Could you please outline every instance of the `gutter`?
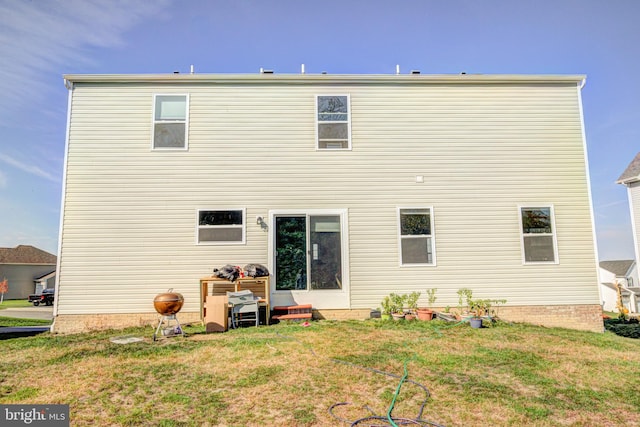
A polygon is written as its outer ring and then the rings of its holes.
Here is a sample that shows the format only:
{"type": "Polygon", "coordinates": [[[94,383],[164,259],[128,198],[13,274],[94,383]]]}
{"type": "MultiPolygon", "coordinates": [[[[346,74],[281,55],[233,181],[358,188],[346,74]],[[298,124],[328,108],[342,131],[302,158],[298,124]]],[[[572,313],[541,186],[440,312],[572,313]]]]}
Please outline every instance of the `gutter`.
{"type": "Polygon", "coordinates": [[[71,85],[75,83],[183,83],[252,84],[308,84],[312,83],[341,84],[350,84],[354,85],[363,84],[431,84],[454,83],[461,84],[514,83],[547,84],[551,83],[560,84],[580,83],[582,89],[587,77],[583,75],[531,75],[497,74],[490,75],[478,74],[442,74],[438,75],[416,74],[348,74],[273,74],[269,73],[255,74],[175,74],[68,74],[63,76],[66,82],[71,85]]]}

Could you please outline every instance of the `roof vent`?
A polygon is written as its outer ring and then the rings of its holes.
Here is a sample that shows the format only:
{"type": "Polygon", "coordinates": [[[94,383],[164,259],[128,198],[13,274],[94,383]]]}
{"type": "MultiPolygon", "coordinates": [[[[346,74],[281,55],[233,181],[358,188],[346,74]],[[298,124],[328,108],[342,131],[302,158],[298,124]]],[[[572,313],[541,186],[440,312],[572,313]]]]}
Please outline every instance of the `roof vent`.
{"type": "Polygon", "coordinates": [[[275,72],[272,70],[266,70],[262,68],[260,68],[260,73],[263,74],[272,74],[275,72]]]}
{"type": "Polygon", "coordinates": [[[180,74],[180,72],[178,71],[174,71],[173,74],[180,74]]]}
{"type": "Polygon", "coordinates": [[[419,75],[421,73],[420,70],[412,70],[411,69],[410,74],[415,75],[419,75]]]}

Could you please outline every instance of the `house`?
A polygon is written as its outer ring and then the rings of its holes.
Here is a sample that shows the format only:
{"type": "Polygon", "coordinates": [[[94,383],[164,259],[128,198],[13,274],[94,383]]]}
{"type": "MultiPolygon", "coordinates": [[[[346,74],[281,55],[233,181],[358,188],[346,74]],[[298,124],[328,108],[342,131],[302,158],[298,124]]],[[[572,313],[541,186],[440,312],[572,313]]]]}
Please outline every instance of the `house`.
{"type": "Polygon", "coordinates": [[[631,314],[640,312],[640,280],[639,282],[637,263],[633,260],[612,260],[610,261],[601,261],[599,265],[600,267],[600,284],[603,310],[613,312],[618,312],[618,284],[620,288],[623,306],[627,308],[631,314]]]}
{"type": "Polygon", "coordinates": [[[63,206],[54,331],[65,332],[156,323],[153,296],[172,288],[186,299],[179,318],[183,322],[200,320],[200,279],[223,265],[265,264],[271,272],[270,291],[272,305],[311,304],[317,317],[330,319],[367,318],[389,292],[421,292],[420,306],[427,304],[426,289],[437,288],[437,307],[457,306],[459,288],[471,288],[475,297],[508,300],[499,310],[503,319],[602,332],[601,311],[581,99],[584,76],[548,75],[353,75],[260,73],[253,75],[180,74],[140,75],[64,75],[69,94],[68,128],[64,177],[63,206]]]}
{"type": "Polygon", "coordinates": [[[618,179],[616,183],[626,185],[629,203],[635,254],[635,261],[636,265],[640,265],[640,152],[639,152],[618,179]]]}
{"type": "Polygon", "coordinates": [[[56,256],[40,249],[29,245],[20,245],[14,248],[0,248],[0,280],[7,279],[9,287],[8,293],[4,294],[4,299],[25,299],[37,290],[36,283],[42,277],[46,275],[51,275],[48,279],[46,287],[53,287],[55,283],[55,272],[57,260],[56,256]]]}

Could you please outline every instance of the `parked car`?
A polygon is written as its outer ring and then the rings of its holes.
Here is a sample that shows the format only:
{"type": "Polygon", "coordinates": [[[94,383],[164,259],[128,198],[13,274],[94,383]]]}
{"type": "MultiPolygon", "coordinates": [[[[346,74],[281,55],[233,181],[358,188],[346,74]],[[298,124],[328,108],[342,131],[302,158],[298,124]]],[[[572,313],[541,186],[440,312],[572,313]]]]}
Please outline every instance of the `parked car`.
{"type": "Polygon", "coordinates": [[[28,297],[28,301],[35,306],[39,306],[41,304],[48,306],[52,305],[54,301],[54,294],[55,290],[52,288],[48,288],[43,290],[42,294],[33,294],[28,297]]]}

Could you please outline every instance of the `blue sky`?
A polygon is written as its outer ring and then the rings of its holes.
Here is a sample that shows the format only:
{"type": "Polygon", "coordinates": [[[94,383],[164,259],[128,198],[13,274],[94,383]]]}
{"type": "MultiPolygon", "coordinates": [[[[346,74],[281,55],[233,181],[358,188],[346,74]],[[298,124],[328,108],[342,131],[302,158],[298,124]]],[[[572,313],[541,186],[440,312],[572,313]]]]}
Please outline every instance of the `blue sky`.
{"type": "Polygon", "coordinates": [[[582,92],[598,245],[601,259],[634,258],[628,202],[625,187],[614,183],[640,148],[640,0],[593,1],[587,0],[325,0],[321,2],[285,0],[187,1],[155,0],[0,0],[0,219],[0,248],[27,243],[57,254],[68,91],[63,86],[62,73],[118,74],[188,72],[192,63],[197,73],[257,73],[261,67],[280,73],[298,73],[303,63],[307,73],[394,73],[398,63],[403,73],[416,68],[427,74],[458,73],[587,74],[587,83],[582,92]]]}

